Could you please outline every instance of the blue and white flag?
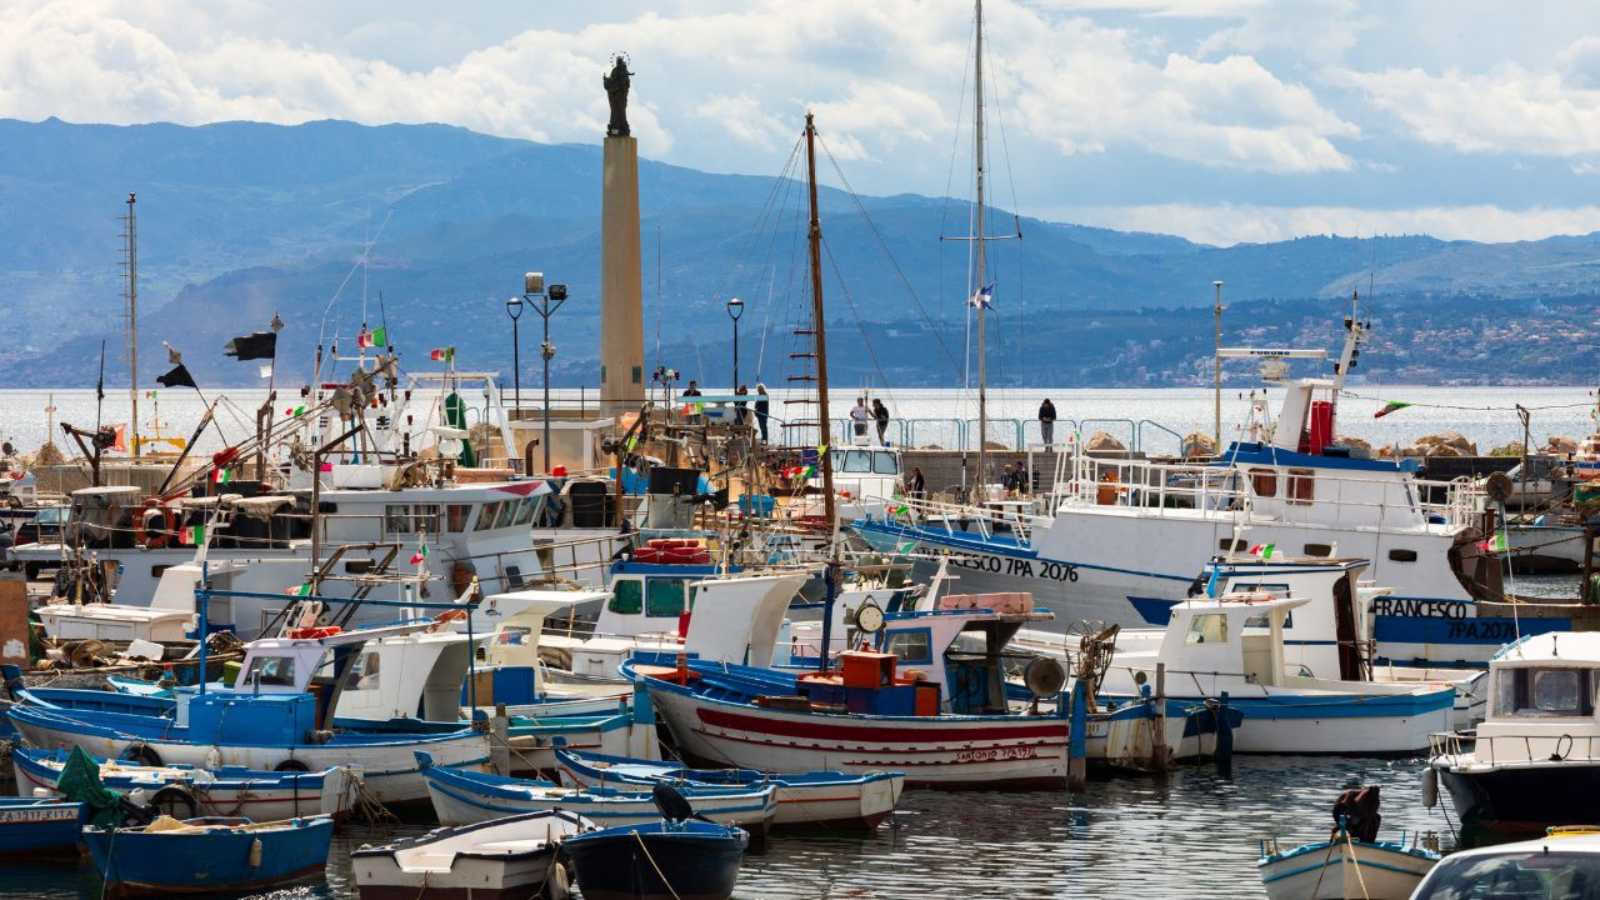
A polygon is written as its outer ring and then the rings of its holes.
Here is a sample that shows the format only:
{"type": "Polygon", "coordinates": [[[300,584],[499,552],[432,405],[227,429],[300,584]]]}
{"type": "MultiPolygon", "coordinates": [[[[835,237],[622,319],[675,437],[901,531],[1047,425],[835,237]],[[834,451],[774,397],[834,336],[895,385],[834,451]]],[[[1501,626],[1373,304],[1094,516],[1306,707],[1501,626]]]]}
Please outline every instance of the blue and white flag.
{"type": "Polygon", "coordinates": [[[979,289],[968,301],[969,308],[979,308],[988,309],[992,308],[993,302],[992,297],[995,286],[995,282],[990,284],[979,289]]]}

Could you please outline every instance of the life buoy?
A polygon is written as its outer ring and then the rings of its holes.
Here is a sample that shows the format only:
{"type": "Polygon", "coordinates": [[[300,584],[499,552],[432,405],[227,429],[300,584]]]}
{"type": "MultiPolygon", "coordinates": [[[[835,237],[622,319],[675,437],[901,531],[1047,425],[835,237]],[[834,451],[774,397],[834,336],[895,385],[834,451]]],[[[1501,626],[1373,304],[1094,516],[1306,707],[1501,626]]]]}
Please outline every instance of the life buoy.
{"type": "Polygon", "coordinates": [[[152,550],[164,548],[176,536],[178,525],[178,517],[175,510],[154,498],[150,498],[145,501],[143,506],[137,511],[133,518],[134,538],[136,544],[152,550]],[[156,531],[148,531],[147,521],[152,510],[159,512],[164,519],[164,528],[156,531]]]}
{"type": "Polygon", "coordinates": [[[320,627],[306,627],[291,629],[287,636],[292,639],[318,639],[338,634],[343,630],[340,626],[322,626],[320,627]]]}
{"type": "Polygon", "coordinates": [[[468,615],[466,611],[457,609],[446,611],[435,618],[433,625],[428,628],[429,632],[437,632],[450,622],[466,619],[468,615]]]}

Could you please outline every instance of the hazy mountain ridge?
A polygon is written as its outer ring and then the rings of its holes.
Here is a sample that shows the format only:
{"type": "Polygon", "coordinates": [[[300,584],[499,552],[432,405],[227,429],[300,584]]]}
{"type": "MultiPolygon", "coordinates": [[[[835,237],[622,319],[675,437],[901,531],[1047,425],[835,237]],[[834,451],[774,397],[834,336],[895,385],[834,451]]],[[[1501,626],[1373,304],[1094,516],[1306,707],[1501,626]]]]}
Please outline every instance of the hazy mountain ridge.
{"type": "MultiPolygon", "coordinates": [[[[373,250],[365,281],[369,324],[386,317],[392,340],[412,359],[433,345],[455,344],[469,367],[507,369],[511,354],[503,300],[520,288],[520,272],[534,268],[570,285],[573,297],[552,323],[564,383],[591,382],[598,323],[600,146],[530,144],[438,125],[365,127],[349,123],[104,126],[0,121],[0,283],[6,284],[14,339],[0,350],[0,382],[12,386],[90,384],[102,336],[108,340],[108,372],[123,379],[118,217],[129,190],[139,195],[142,381],[164,370],[161,340],[178,345],[197,377],[212,383],[256,384],[255,370],[220,355],[226,338],[264,326],[275,312],[287,321],[281,359],[292,378],[305,378],[329,302],[371,239],[373,250]]],[[[1053,356],[1052,347],[1029,344],[1042,335],[1068,333],[1092,313],[1122,323],[1113,338],[1074,344],[1070,371],[1116,383],[1182,383],[1192,366],[1183,353],[1151,355],[1129,369],[1111,349],[1148,332],[1130,324],[1151,308],[1210,307],[1212,280],[1222,278],[1230,306],[1261,300],[1321,301],[1333,323],[1352,289],[1390,299],[1389,315],[1404,317],[1406,304],[1439,301],[1427,314],[1441,329],[1482,314],[1483,301],[1556,299],[1581,312],[1584,298],[1600,292],[1600,235],[1486,245],[1415,236],[1363,239],[1320,237],[1218,248],[1160,234],[1135,233],[1022,218],[1023,240],[992,243],[989,276],[998,283],[992,351],[1053,356]]],[[[730,326],[721,306],[729,295],[747,300],[744,336],[768,332],[769,353],[806,308],[801,186],[765,177],[715,174],[641,160],[640,184],[647,355],[652,367],[658,334],[668,363],[686,369],[726,356],[730,326]]],[[[950,383],[959,364],[967,244],[940,239],[964,233],[967,209],[958,201],[912,195],[858,198],[828,187],[821,191],[830,318],[843,348],[866,332],[938,332],[946,347],[922,346],[889,376],[919,383],[950,383]]],[[[345,285],[328,324],[348,343],[360,323],[363,276],[358,271],[345,285]]],[[[523,318],[524,366],[536,365],[537,316],[523,318]]],[[[990,231],[1012,229],[1011,214],[994,209],[990,231]]],[[[1049,379],[1016,356],[1010,369],[1049,379]]],[[[835,353],[835,365],[864,363],[835,353]]]]}

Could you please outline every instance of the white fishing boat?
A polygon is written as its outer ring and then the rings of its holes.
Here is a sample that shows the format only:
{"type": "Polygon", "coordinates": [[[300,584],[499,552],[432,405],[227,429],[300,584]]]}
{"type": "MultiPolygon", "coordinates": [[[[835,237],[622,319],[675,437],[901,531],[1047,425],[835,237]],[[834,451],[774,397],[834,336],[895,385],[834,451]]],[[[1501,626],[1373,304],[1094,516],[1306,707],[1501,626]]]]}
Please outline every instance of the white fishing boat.
{"type": "Polygon", "coordinates": [[[436,829],[420,836],[400,839],[381,845],[363,845],[349,854],[360,900],[516,900],[546,896],[565,899],[570,879],[558,858],[562,840],[596,828],[593,824],[572,811],[557,809],[503,817],[462,826],[436,829]]]}
{"type": "Polygon", "coordinates": [[[1449,726],[1456,692],[1450,684],[1412,684],[1321,678],[1292,673],[1285,665],[1284,627],[1292,611],[1307,606],[1309,598],[1277,596],[1267,592],[1240,592],[1216,598],[1189,600],[1171,607],[1169,622],[1158,649],[1117,651],[1100,686],[1104,698],[1124,702],[1138,700],[1164,670],[1169,717],[1181,717],[1224,695],[1245,717],[1234,736],[1234,750],[1246,753],[1404,754],[1429,747],[1429,735],[1449,726]]]}
{"type": "Polygon", "coordinates": [[[1595,824],[1597,817],[1589,798],[1600,783],[1600,719],[1594,698],[1600,689],[1600,632],[1533,634],[1502,649],[1490,662],[1489,715],[1474,731],[1435,735],[1424,799],[1432,806],[1440,784],[1448,793],[1462,827],[1463,840],[1468,843],[1541,833],[1546,827],[1595,824]]]}

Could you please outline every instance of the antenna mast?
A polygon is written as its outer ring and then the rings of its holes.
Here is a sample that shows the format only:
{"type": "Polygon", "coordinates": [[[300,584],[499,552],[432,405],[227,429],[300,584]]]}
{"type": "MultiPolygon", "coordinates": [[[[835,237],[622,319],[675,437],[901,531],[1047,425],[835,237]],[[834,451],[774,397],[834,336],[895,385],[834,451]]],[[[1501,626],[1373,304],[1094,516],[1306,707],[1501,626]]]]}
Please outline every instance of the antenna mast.
{"type": "Polygon", "coordinates": [[[137,305],[137,252],[136,195],[130,192],[126,201],[127,213],[124,222],[124,262],[126,273],[126,314],[128,321],[128,347],[130,371],[129,395],[131,406],[130,430],[132,455],[136,460],[140,455],[139,418],[138,408],[137,305]]]}
{"type": "Polygon", "coordinates": [[[974,145],[976,216],[975,291],[973,296],[978,297],[976,314],[977,319],[978,397],[979,439],[977,483],[980,499],[987,481],[986,319],[987,304],[982,294],[985,283],[984,134],[983,83],[983,35],[982,0],[976,0],[974,145]]]}

